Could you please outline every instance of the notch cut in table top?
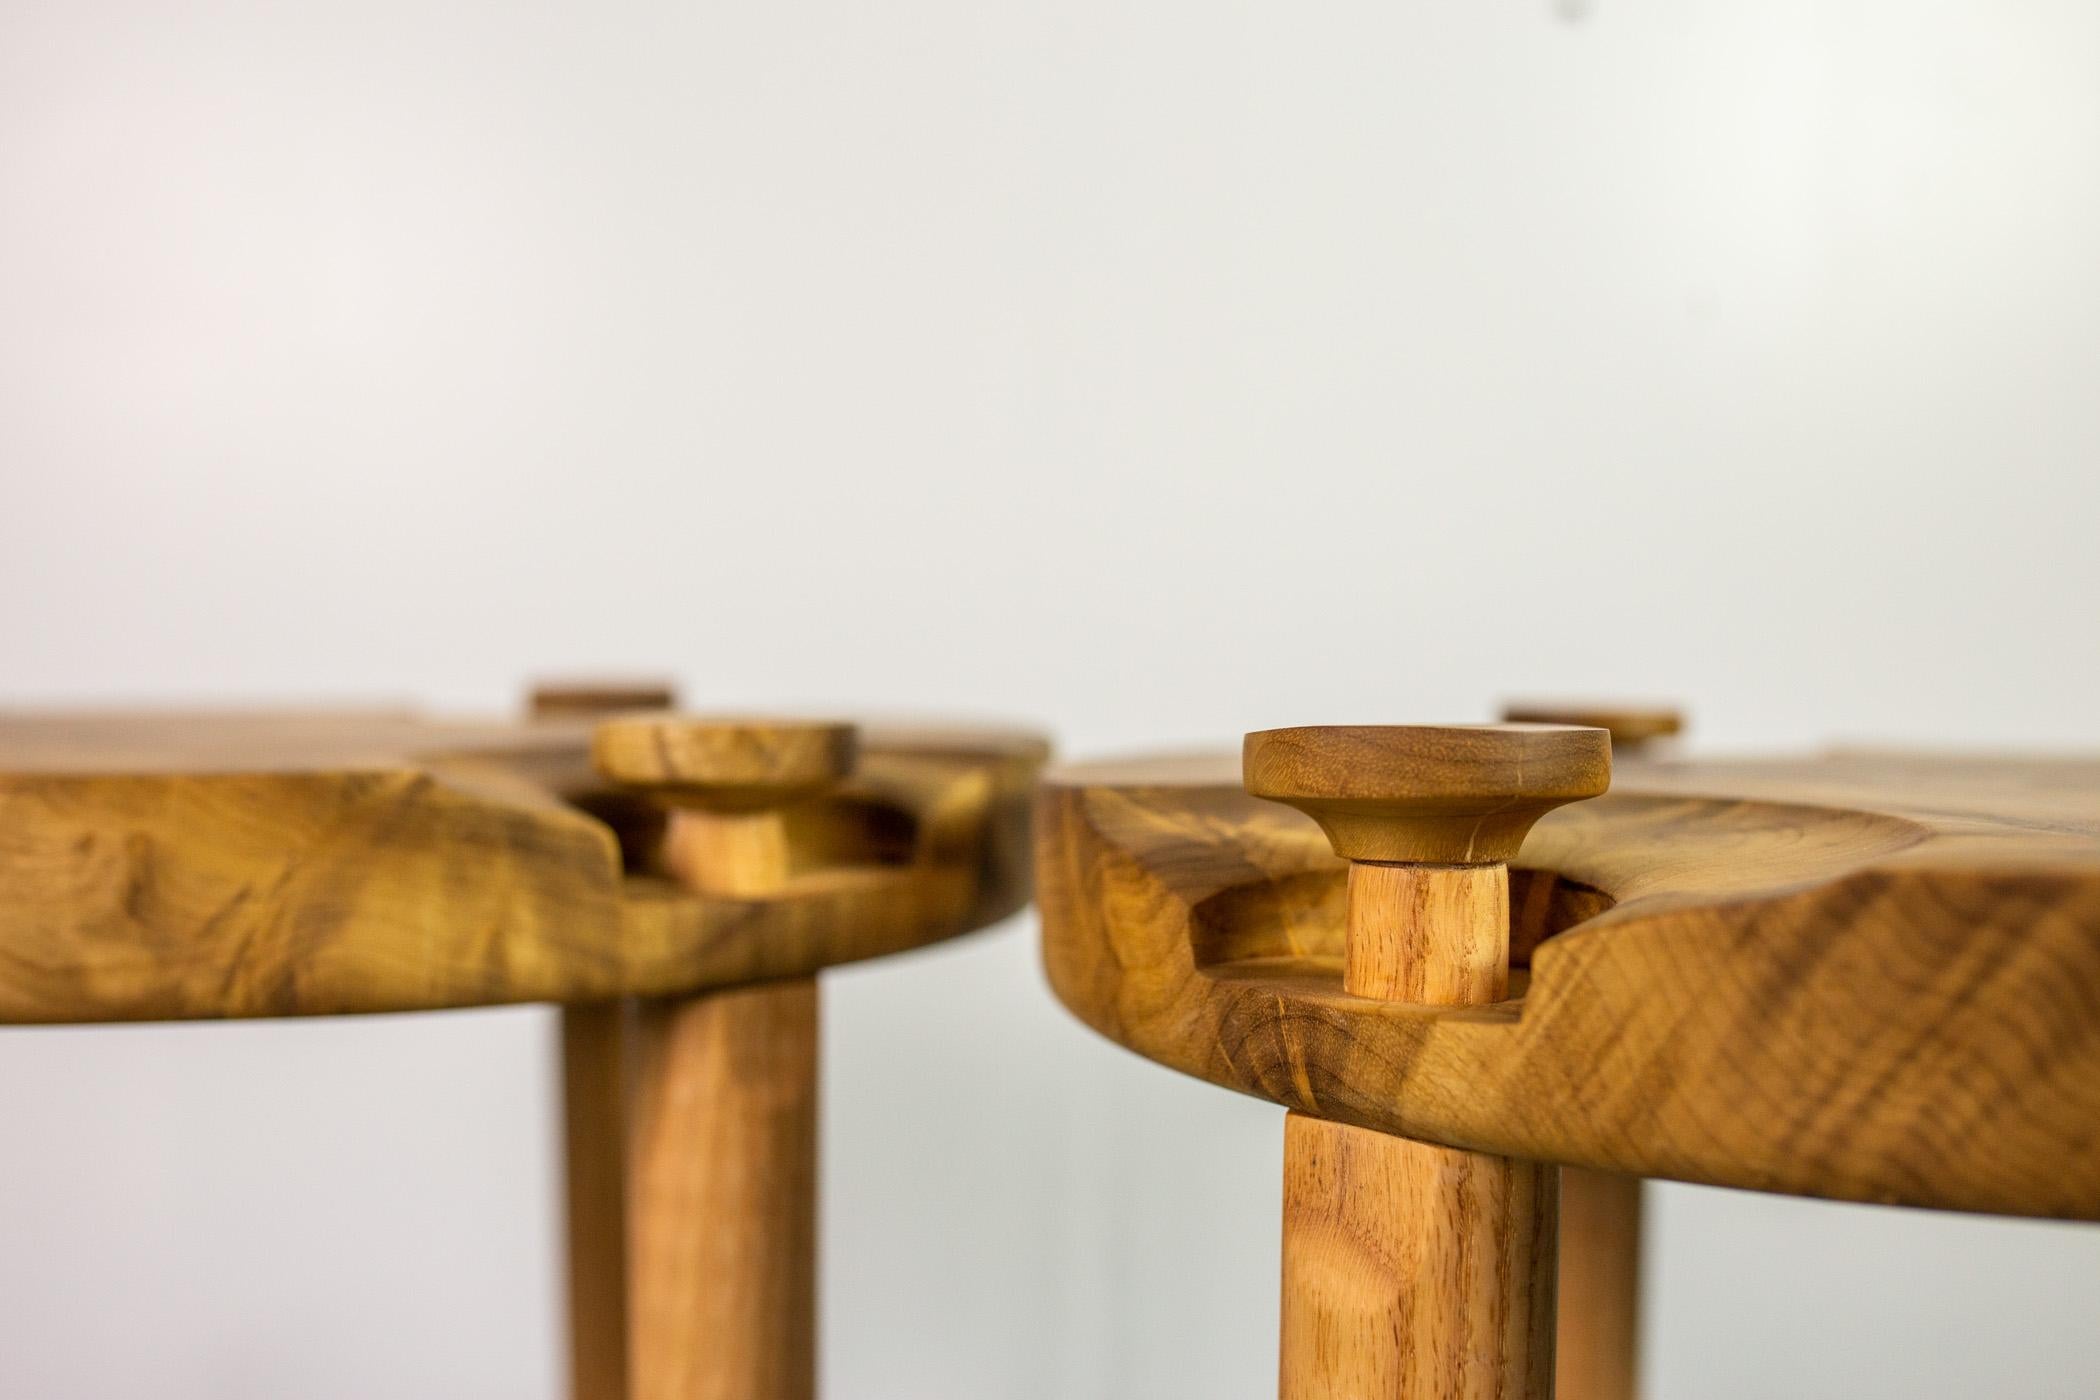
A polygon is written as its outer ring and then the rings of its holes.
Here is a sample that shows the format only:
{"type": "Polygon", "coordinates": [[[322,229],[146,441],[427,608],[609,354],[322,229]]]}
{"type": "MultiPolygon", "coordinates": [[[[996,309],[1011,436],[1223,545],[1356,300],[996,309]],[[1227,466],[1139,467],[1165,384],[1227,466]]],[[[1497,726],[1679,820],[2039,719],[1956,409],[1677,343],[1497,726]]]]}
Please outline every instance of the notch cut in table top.
{"type": "Polygon", "coordinates": [[[1232,759],[1185,757],[1054,770],[1038,803],[1046,966],[1059,997],[1102,1034],[1161,1064],[1316,1115],[1465,1148],[1624,1172],[1800,1194],[2100,1220],[2100,759],[1842,753],[1782,761],[1621,762],[1608,795],[1546,815],[1512,869],[1513,942],[1523,962],[1507,1002],[1441,1010],[1351,997],[1340,988],[1344,867],[1306,816],[1245,795],[1232,759]]]}
{"type": "Polygon", "coordinates": [[[789,977],[954,936],[1006,916],[1027,900],[1027,794],[1048,749],[1034,736],[1000,729],[869,727],[852,777],[790,816],[801,867],[780,893],[761,899],[702,898],[634,866],[634,839],[661,818],[593,773],[588,720],[435,722],[405,712],[0,715],[0,1022],[110,1021],[397,1011],[543,1000],[581,1002],[789,977]]]}

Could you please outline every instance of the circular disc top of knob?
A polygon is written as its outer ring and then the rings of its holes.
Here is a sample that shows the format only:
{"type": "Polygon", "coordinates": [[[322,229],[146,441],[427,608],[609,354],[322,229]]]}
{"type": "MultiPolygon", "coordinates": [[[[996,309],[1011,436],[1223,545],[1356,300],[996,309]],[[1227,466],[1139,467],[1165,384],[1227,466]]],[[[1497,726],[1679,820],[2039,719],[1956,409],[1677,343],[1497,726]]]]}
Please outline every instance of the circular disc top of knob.
{"type": "Polygon", "coordinates": [[[529,711],[536,719],[573,718],[636,711],[670,710],[676,706],[676,689],[670,682],[650,680],[574,679],[536,683],[529,692],[529,711]]]}
{"type": "Polygon", "coordinates": [[[1573,725],[1607,729],[1615,746],[1623,749],[1681,733],[1685,725],[1682,713],[1673,707],[1649,705],[1593,703],[1562,703],[1527,701],[1506,703],[1501,714],[1505,721],[1573,725]]]}
{"type": "Polygon", "coordinates": [[[1328,835],[1337,854],[1354,861],[1436,864],[1491,864],[1511,861],[1536,820],[1552,808],[1604,793],[1610,782],[1610,735],[1603,728],[1536,724],[1471,726],[1307,726],[1249,733],[1243,745],[1243,778],[1248,793],[1296,807],[1312,816],[1328,835]]]}
{"type": "Polygon", "coordinates": [[[592,756],[600,775],[617,784],[652,790],[669,800],[724,811],[753,810],[780,805],[830,786],[851,772],[857,755],[857,730],[848,723],[765,719],[707,719],[665,714],[640,714],[607,719],[593,733],[592,756]]]}

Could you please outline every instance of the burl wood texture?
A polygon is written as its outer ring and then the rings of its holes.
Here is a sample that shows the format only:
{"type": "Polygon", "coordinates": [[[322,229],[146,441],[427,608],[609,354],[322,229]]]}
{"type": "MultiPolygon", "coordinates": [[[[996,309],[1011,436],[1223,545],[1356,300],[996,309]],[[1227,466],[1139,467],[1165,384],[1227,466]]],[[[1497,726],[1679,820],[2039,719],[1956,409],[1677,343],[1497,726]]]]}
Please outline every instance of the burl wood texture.
{"type": "Polygon", "coordinates": [[[630,1193],[630,1344],[634,1400],[810,1400],[815,1391],[815,1302],[818,997],[815,979],[807,978],[643,1006],[636,1130],[630,1193]]]}
{"type": "Polygon", "coordinates": [[[1634,1400],[1637,1390],[1640,1255],[1642,1232],[1641,1179],[1579,1168],[1565,1168],[1560,1175],[1559,1317],[1556,1368],[1558,1400],[1634,1400]]]}
{"type": "Polygon", "coordinates": [[[766,898],[700,898],[663,873],[624,874],[621,839],[647,841],[650,816],[591,769],[588,723],[446,725],[399,715],[246,716],[0,716],[0,1022],[26,1023],[356,1013],[534,1001],[598,1002],[809,974],[827,965],[899,951],[984,926],[1026,901],[1027,796],[1046,749],[1032,737],[994,731],[868,730],[852,777],[790,814],[803,864],[766,898]]]}
{"type": "Polygon", "coordinates": [[[1293,1113],[1286,1118],[1280,1394],[1283,1400],[1535,1400],[1552,1396],[1555,1197],[1552,1167],[1438,1147],[1293,1113]]]}
{"type": "Polygon", "coordinates": [[[1791,763],[1622,762],[1609,795],[1544,815],[1510,874],[1515,939],[1530,955],[1504,1002],[1446,1010],[1351,996],[1341,985],[1345,867],[1306,817],[1246,795],[1230,760],[1107,766],[1055,774],[1040,796],[1039,876],[1047,972],[1065,1005],[1110,1038],[1161,1064],[1322,1117],[1466,1149],[1628,1173],[1816,1196],[2100,1220],[2100,761],[1837,755],[1791,763]]]}

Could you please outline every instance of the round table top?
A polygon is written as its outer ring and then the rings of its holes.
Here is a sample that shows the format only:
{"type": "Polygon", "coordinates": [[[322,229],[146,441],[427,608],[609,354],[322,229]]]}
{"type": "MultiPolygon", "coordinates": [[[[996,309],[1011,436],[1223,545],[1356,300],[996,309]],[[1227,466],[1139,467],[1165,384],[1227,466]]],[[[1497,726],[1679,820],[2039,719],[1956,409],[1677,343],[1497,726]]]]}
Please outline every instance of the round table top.
{"type": "Polygon", "coordinates": [[[660,815],[592,770],[589,720],[438,722],[408,712],[0,714],[0,1023],[84,1022],[398,1011],[535,1001],[583,1002],[789,977],[946,938],[998,921],[1028,899],[1027,803],[1048,746],[1027,733],[990,727],[867,726],[851,777],[787,815],[799,866],[783,888],[760,898],[705,897],[638,869],[621,845],[660,815]]]}
{"type": "Polygon", "coordinates": [[[1053,769],[1037,815],[1046,965],[1059,998],[1103,1035],[1163,1065],[1315,1115],[1456,1146],[1635,1174],[1807,1195],[2100,1220],[2100,760],[1836,752],[1787,761],[1620,761],[1609,794],[1547,813],[1525,843],[1511,873],[1513,979],[1510,1000],[1480,1008],[1430,1008],[1348,996],[1341,987],[1345,868],[1308,816],[1243,792],[1237,755],[1172,755],[1053,769]]]}

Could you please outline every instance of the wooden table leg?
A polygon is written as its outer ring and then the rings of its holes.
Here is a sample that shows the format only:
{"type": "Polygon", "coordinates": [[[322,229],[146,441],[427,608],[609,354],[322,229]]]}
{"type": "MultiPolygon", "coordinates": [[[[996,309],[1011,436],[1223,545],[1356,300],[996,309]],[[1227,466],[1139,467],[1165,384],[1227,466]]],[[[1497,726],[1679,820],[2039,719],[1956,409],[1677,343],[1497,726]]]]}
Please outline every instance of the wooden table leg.
{"type": "MultiPolygon", "coordinates": [[[[819,1019],[816,979],[804,978],[638,1003],[626,1050],[626,1344],[629,1400],[813,1400],[815,1390],[815,1260],[819,1019]]],[[[794,855],[782,811],[843,778],[855,761],[857,734],[851,725],[806,721],[708,721],[653,714],[604,720],[593,733],[593,759],[602,777],[669,809],[657,862],[696,894],[734,900],[771,898],[790,881],[794,855]]]]}
{"type": "Polygon", "coordinates": [[[565,1150],[567,1272],[571,1400],[628,1400],[627,1193],[629,1117],[629,1037],[635,1012],[631,999],[609,1003],[563,1007],[560,1017],[565,1150]]]}
{"type": "Polygon", "coordinates": [[[1638,1328],[1642,1223],[1642,1183],[1639,1178],[1567,1167],[1561,1174],[1560,1317],[1558,1335],[1557,1385],[1563,1400],[1634,1400],[1638,1390],[1638,1328]]]}
{"type": "Polygon", "coordinates": [[[1556,1171],[1553,1167],[1444,1148],[1292,1113],[1286,1123],[1280,1395],[1288,1400],[1540,1400],[1552,1395],[1556,1171]]]}
{"type": "Polygon", "coordinates": [[[643,1005],[637,1055],[636,1114],[629,1191],[629,1343],[635,1400],[811,1400],[815,1392],[815,1213],[818,1082],[818,995],[814,977],[643,1005]]]}
{"type": "MultiPolygon", "coordinates": [[[[1420,1142],[1293,1113],[1286,1120],[1280,1393],[1284,1400],[1551,1400],[1555,1379],[1559,1172],[1552,1166],[1420,1142]]],[[[1501,1002],[1509,993],[1509,859],[1543,811],[1605,790],[1610,748],[1602,730],[1575,728],[1313,728],[1251,733],[1242,754],[1248,792],[1288,803],[1313,815],[1348,865],[1342,987],[1349,994],[1431,1008],[1501,1002]]]]}

